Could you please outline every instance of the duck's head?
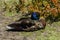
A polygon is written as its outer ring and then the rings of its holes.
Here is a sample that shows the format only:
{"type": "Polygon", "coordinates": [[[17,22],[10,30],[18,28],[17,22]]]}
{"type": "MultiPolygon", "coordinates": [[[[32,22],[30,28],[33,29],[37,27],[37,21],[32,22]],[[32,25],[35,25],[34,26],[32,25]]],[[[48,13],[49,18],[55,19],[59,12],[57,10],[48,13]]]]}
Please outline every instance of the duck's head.
{"type": "Polygon", "coordinates": [[[36,12],[32,12],[31,17],[32,20],[39,20],[40,14],[41,13],[36,12]]]}

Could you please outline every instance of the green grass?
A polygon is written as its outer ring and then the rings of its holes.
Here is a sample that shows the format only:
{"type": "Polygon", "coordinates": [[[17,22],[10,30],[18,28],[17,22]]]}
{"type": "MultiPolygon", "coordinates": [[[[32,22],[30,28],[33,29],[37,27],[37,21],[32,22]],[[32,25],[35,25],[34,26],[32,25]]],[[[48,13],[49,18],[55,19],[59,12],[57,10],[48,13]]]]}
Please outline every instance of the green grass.
{"type": "Polygon", "coordinates": [[[3,14],[7,17],[10,17],[16,15],[16,12],[12,12],[7,11],[3,12],[6,14],[3,14]]]}

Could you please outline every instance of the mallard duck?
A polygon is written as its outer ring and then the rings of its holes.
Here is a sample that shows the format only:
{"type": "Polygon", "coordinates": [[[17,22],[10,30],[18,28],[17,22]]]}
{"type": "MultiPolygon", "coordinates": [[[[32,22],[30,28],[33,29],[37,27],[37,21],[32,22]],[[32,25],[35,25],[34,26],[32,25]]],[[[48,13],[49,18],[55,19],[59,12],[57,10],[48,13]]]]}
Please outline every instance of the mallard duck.
{"type": "Polygon", "coordinates": [[[38,29],[45,28],[46,24],[45,20],[43,19],[38,20],[40,21],[33,20],[29,18],[21,18],[21,19],[15,22],[10,24],[7,26],[5,26],[9,29],[22,30],[27,31],[34,30],[38,29]]]}

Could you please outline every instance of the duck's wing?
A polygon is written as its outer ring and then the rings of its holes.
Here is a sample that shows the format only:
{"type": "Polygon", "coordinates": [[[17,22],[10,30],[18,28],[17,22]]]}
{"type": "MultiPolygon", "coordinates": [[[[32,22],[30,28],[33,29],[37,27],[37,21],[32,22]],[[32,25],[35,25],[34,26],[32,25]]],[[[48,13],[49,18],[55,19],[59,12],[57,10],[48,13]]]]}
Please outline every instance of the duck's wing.
{"type": "Polygon", "coordinates": [[[39,22],[40,21],[44,27],[46,26],[46,22],[44,18],[40,18],[39,22]]]}

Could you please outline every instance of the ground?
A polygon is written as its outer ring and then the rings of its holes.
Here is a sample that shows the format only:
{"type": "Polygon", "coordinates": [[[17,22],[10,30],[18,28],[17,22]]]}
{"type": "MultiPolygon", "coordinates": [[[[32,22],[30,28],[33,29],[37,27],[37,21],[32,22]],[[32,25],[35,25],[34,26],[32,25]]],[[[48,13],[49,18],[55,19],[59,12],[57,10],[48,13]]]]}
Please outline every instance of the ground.
{"type": "Polygon", "coordinates": [[[52,25],[47,24],[46,28],[42,30],[39,30],[31,32],[18,31],[5,31],[7,30],[6,27],[7,25],[13,22],[17,19],[17,21],[20,17],[20,14],[17,15],[16,13],[14,16],[10,16],[9,18],[9,16],[5,16],[3,12],[0,12],[0,40],[60,40],[60,20],[59,22],[55,22],[51,24],[52,25]]]}

